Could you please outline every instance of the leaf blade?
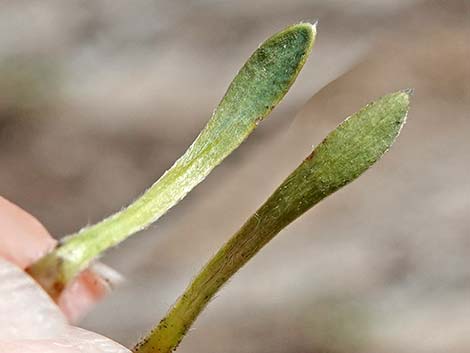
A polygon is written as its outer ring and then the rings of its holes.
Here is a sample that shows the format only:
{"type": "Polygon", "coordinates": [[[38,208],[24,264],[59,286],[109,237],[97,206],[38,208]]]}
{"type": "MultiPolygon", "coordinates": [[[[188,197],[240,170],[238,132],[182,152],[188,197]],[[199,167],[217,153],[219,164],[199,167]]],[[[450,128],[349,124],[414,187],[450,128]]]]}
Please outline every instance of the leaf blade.
{"type": "Polygon", "coordinates": [[[380,159],[391,146],[398,136],[406,121],[407,113],[409,107],[410,93],[405,91],[400,91],[385,96],[374,102],[368,104],[356,113],[349,117],[328,135],[271,196],[273,200],[284,199],[288,201],[287,209],[292,210],[293,217],[297,217],[327,196],[333,193],[343,186],[353,181],[380,159]],[[295,192],[302,189],[301,193],[295,192]],[[295,194],[295,198],[290,197],[295,194]]]}
{"type": "Polygon", "coordinates": [[[198,316],[221,287],[264,246],[289,224],[323,199],[358,177],[383,156],[396,139],[405,122],[409,105],[410,92],[400,91],[383,97],[369,104],[346,120],[328,135],[314,150],[281,184],[267,200],[211,259],[194,279],[160,323],[151,331],[147,337],[134,348],[135,353],[169,353],[175,349],[198,316]]]}
{"type": "Polygon", "coordinates": [[[315,25],[301,23],[287,28],[271,37],[257,49],[235,77],[207,125],[188,149],[162,177],[131,205],[98,223],[87,227],[65,238],[58,247],[31,266],[27,270],[53,298],[57,299],[65,286],[94,259],[107,249],[121,242],[131,235],[143,229],[154,222],[180,201],[235,149],[241,144],[256,127],[282,99],[297,77],[311,51],[316,35],[315,25]]]}

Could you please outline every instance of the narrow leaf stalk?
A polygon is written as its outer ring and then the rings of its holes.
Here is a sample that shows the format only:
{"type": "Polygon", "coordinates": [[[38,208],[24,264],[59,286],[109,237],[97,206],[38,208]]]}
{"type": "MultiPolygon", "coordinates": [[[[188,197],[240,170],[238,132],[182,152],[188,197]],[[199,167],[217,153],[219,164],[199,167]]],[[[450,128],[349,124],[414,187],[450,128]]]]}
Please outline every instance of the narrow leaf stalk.
{"type": "Polygon", "coordinates": [[[253,214],[233,237],[221,248],[196,277],[168,313],[143,341],[134,348],[135,353],[169,353],[175,349],[198,316],[221,287],[250,259],[265,245],[286,226],[323,199],[358,177],[379,159],[390,147],[398,135],[405,121],[409,103],[409,91],[401,91],[383,97],[375,102],[368,105],[346,120],[325,138],[295,171],[291,173],[262,206],[253,214]]]}

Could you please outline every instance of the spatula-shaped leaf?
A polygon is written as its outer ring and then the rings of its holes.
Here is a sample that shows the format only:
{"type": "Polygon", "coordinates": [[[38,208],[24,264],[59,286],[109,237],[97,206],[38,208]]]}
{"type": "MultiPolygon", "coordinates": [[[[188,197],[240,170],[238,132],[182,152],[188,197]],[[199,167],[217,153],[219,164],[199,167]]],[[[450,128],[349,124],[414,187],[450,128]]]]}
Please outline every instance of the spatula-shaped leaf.
{"type": "Polygon", "coordinates": [[[398,135],[405,121],[409,105],[409,91],[402,91],[385,96],[366,106],[346,120],[332,132],[314,150],[285,180],[262,206],[254,213],[240,229],[216,254],[206,265],[159,324],[133,351],[140,353],[169,353],[175,348],[198,316],[222,285],[266,244],[286,226],[323,199],[358,177],[379,159],[390,147],[398,135]]]}
{"type": "Polygon", "coordinates": [[[315,25],[301,23],[287,28],[271,37],[255,51],[234,79],[216,110],[206,126],[182,157],[153,185],[144,194],[128,207],[97,224],[87,227],[64,239],[58,247],[29,268],[28,272],[40,283],[53,298],[57,298],[64,286],[89,264],[94,259],[107,249],[115,245],[154,222],[176,204],[247,138],[261,120],[266,117],[285,95],[295,80],[304,64],[312,48],[316,34],[315,25]]]}

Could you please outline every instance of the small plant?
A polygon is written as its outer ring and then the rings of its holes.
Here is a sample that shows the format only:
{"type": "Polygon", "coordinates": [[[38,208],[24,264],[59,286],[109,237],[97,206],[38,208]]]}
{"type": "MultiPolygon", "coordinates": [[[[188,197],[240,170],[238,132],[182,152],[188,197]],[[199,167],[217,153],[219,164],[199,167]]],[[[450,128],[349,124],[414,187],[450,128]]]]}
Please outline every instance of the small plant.
{"type": "MultiPolygon", "coordinates": [[[[316,34],[316,26],[308,23],[301,23],[289,27],[268,39],[253,53],[234,79],[206,126],[188,149],[162,177],[131,205],[98,223],[87,227],[63,239],[57,247],[26,270],[56,301],[68,284],[106,250],[153,223],[181,200],[233,151],[237,148],[282,99],[297,77],[312,49],[316,34]]],[[[323,199],[355,179],[377,161],[390,148],[404,124],[409,106],[411,90],[403,90],[385,96],[367,105],[347,119],[327,136],[299,166],[287,177],[267,200],[244,224],[202,269],[156,327],[133,349],[136,353],[161,353],[173,351],[211,299],[226,282],[265,245],[289,224],[323,199]]]]}

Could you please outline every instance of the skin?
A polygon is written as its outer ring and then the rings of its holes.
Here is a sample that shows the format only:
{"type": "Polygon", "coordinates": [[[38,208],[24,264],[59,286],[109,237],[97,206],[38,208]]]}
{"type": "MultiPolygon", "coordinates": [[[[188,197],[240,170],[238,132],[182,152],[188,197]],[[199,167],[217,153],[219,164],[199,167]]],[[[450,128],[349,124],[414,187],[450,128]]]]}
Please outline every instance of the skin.
{"type": "Polygon", "coordinates": [[[74,322],[90,309],[101,298],[108,292],[109,287],[103,279],[91,270],[84,271],[63,293],[56,304],[49,297],[24,271],[24,269],[54,247],[56,242],[36,219],[20,208],[0,196],[0,352],[19,353],[129,353],[130,351],[109,339],[68,324],[74,322]]]}

